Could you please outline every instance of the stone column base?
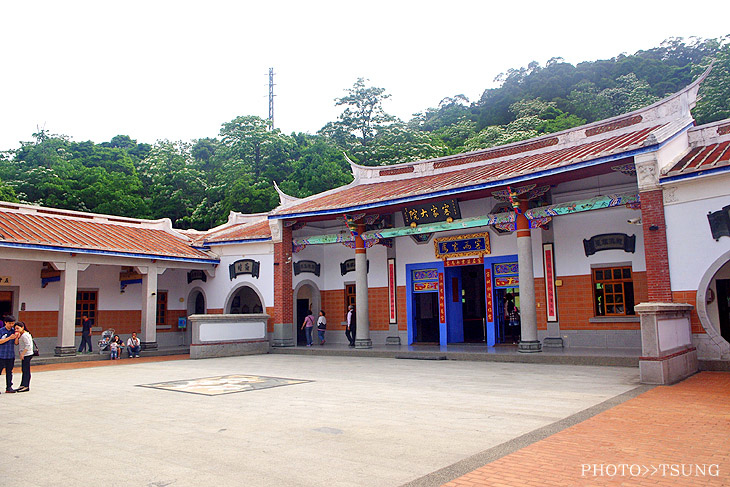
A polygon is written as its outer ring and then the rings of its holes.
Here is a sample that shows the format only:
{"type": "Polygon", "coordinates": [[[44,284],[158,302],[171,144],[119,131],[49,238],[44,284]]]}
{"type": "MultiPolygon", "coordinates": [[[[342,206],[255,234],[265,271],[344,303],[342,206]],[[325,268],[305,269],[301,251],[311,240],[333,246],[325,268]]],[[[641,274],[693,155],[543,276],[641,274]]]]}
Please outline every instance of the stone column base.
{"type": "Polygon", "coordinates": [[[699,369],[696,349],[692,347],[685,350],[662,357],[640,357],[639,363],[641,383],[646,384],[669,385],[680,381],[696,373],[699,369]]]}
{"type": "Polygon", "coordinates": [[[141,350],[157,350],[158,348],[158,344],[156,341],[148,342],[142,341],[140,342],[141,350]]]}
{"type": "Polygon", "coordinates": [[[393,336],[389,337],[386,337],[386,345],[396,345],[400,346],[401,344],[401,340],[399,336],[393,336]]]}
{"type": "Polygon", "coordinates": [[[356,339],[355,342],[355,348],[358,349],[371,349],[372,347],[372,340],[368,338],[369,339],[356,339]]]}
{"type": "Polygon", "coordinates": [[[548,348],[563,348],[564,346],[563,339],[559,337],[553,338],[555,337],[547,337],[543,339],[543,347],[548,348]]]}
{"type": "Polygon", "coordinates": [[[54,356],[59,356],[57,357],[76,355],[76,348],[72,346],[71,347],[65,346],[67,347],[56,346],[54,350],[54,356]]]}
{"type": "Polygon", "coordinates": [[[295,340],[296,336],[293,332],[293,325],[290,323],[274,323],[274,334],[272,342],[272,347],[294,347],[296,343],[295,340]]]}
{"type": "Polygon", "coordinates": [[[525,353],[533,353],[542,352],[542,343],[538,340],[533,341],[520,341],[518,347],[518,352],[525,353]]]}

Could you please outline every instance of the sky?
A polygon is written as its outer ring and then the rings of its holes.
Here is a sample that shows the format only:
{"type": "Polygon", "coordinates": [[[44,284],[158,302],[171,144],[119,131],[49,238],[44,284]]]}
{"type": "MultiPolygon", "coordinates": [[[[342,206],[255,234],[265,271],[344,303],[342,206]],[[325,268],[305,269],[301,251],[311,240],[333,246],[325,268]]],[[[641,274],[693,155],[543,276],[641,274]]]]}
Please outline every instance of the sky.
{"type": "Polygon", "coordinates": [[[16,149],[40,128],[79,141],[104,142],[119,134],[150,144],[162,139],[189,141],[218,135],[221,125],[241,115],[268,116],[268,70],[274,68],[274,124],[284,132],[315,132],[342,112],[334,103],[360,76],[392,95],[384,104],[386,111],[405,121],[448,96],[462,94],[476,101],[485,89],[498,86],[493,79],[504,71],[559,57],[573,64],[654,48],[669,37],[716,38],[730,33],[730,2],[709,0],[700,2],[613,0],[609,2],[523,0],[519,2],[404,0],[331,1],[159,0],[95,1],[69,0],[0,1],[0,150],[16,149]]]}

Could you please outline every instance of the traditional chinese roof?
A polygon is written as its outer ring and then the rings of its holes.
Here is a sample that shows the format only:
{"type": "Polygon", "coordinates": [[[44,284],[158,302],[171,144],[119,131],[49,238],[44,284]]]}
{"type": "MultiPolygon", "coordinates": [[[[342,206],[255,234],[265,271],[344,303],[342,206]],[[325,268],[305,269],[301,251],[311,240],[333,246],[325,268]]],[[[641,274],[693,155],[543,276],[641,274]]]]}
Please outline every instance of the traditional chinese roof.
{"type": "Polygon", "coordinates": [[[262,241],[271,240],[271,232],[268,220],[264,219],[251,223],[244,223],[236,224],[206,233],[202,238],[197,239],[195,243],[205,245],[227,244],[243,242],[262,241]]]}
{"type": "Polygon", "coordinates": [[[445,157],[390,166],[368,167],[351,163],[354,181],[348,185],[300,200],[282,201],[282,205],[272,212],[271,218],[307,217],[338,214],[355,211],[364,211],[421,200],[479,192],[483,194],[512,185],[518,185],[530,182],[555,183],[578,176],[576,171],[597,170],[608,172],[617,164],[631,162],[633,156],[657,150],[680,133],[689,129],[694,123],[689,110],[694,107],[699,84],[708,75],[709,69],[700,78],[684,89],[652,105],[624,115],[520,142],[498,147],[445,157]]]}
{"type": "Polygon", "coordinates": [[[730,119],[720,121],[693,128],[688,132],[690,147],[687,153],[682,156],[676,163],[668,168],[661,177],[662,181],[676,180],[718,173],[730,170],[730,119]]]}
{"type": "Polygon", "coordinates": [[[218,259],[209,253],[193,248],[188,238],[172,230],[169,219],[157,220],[144,220],[63,210],[0,202],[0,247],[11,247],[40,250],[91,253],[132,257],[145,257],[166,260],[175,260],[218,263],[218,259]]]}

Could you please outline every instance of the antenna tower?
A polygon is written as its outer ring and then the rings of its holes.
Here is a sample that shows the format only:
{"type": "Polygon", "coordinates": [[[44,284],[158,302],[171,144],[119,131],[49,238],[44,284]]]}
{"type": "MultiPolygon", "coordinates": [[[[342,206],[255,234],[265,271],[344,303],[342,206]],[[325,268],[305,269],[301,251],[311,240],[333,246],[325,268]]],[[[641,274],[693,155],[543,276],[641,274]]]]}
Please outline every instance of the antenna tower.
{"type": "Polygon", "coordinates": [[[273,68],[269,68],[269,102],[268,119],[270,122],[270,129],[273,130],[274,126],[274,81],[273,83],[274,73],[273,68]]]}

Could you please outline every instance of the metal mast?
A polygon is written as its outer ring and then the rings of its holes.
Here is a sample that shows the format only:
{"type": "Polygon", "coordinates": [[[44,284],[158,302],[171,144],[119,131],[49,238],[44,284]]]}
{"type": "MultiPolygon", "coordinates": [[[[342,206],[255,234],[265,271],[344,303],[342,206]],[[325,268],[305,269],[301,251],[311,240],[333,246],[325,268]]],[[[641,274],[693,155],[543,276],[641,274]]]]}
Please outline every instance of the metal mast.
{"type": "Polygon", "coordinates": [[[274,126],[274,94],[273,87],[274,89],[274,84],[273,80],[274,74],[273,68],[269,68],[269,106],[268,119],[270,122],[270,129],[273,130],[274,126]]]}

